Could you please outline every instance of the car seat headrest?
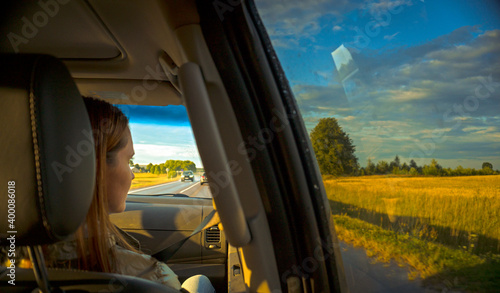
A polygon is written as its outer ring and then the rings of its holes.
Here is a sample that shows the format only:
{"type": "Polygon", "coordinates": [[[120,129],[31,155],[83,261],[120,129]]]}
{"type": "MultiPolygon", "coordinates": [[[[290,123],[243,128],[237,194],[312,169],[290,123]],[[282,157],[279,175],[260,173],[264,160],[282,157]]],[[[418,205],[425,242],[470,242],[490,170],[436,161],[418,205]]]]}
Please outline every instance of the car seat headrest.
{"type": "Polygon", "coordinates": [[[59,241],[74,233],[84,220],[91,202],[95,183],[95,154],[92,130],[83,100],[69,72],[63,63],[56,58],[46,55],[18,54],[0,54],[0,63],[0,134],[0,160],[2,164],[0,168],[0,181],[3,187],[0,197],[0,236],[1,242],[15,234],[15,245],[40,245],[59,241]]]}

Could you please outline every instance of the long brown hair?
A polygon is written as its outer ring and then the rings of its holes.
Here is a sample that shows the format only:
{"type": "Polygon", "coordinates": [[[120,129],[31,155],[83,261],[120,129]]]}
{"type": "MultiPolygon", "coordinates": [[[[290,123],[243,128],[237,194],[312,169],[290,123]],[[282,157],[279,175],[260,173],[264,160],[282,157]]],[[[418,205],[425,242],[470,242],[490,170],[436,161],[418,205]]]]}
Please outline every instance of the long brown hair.
{"type": "Polygon", "coordinates": [[[80,227],[76,233],[77,250],[79,258],[78,265],[79,269],[106,272],[113,272],[113,268],[116,268],[114,245],[110,240],[112,236],[117,240],[118,244],[126,248],[137,252],[134,247],[125,240],[110,221],[105,177],[107,165],[112,164],[116,155],[116,152],[123,148],[127,143],[128,136],[126,134],[129,129],[127,117],[116,107],[104,101],[96,99],[83,97],[88,112],[93,131],[95,145],[96,159],[96,178],[93,199],[84,224],[80,227]]]}

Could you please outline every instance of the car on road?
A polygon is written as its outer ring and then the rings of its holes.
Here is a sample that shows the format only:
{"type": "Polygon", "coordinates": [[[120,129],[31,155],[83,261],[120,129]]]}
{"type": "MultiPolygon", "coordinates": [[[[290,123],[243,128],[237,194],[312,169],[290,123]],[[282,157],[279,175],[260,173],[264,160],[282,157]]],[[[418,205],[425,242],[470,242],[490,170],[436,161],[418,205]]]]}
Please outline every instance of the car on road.
{"type": "Polygon", "coordinates": [[[204,183],[208,183],[208,179],[206,175],[206,173],[203,173],[200,178],[200,184],[203,185],[204,183]]]}
{"type": "Polygon", "coordinates": [[[194,182],[194,173],[191,171],[184,171],[182,174],[181,178],[181,182],[182,180],[183,182],[187,180],[191,180],[189,181],[194,182]]]}

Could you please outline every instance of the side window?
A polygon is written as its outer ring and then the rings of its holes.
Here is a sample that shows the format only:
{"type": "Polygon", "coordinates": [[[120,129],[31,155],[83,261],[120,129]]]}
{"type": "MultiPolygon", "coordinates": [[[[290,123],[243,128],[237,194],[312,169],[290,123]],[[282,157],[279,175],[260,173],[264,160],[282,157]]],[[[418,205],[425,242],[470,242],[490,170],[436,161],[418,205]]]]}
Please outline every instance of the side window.
{"type": "Polygon", "coordinates": [[[197,148],[185,106],[150,106],[128,105],[117,105],[125,114],[128,118],[134,144],[135,155],[130,162],[131,169],[135,176],[131,188],[130,194],[145,195],[184,196],[211,198],[211,194],[208,185],[201,184],[201,178],[204,173],[203,166],[197,148]]]}
{"type": "Polygon", "coordinates": [[[346,274],[351,291],[372,291],[375,287],[363,287],[363,275],[380,276],[376,284],[396,284],[396,277],[385,279],[392,269],[405,277],[404,286],[417,286],[445,290],[492,291],[500,287],[500,279],[491,279],[491,272],[497,271],[500,264],[500,152],[500,3],[493,1],[474,3],[467,1],[269,1],[257,0],[256,5],[292,88],[309,133],[323,179],[341,244],[346,274]],[[402,267],[379,265],[393,262],[402,267]]]}

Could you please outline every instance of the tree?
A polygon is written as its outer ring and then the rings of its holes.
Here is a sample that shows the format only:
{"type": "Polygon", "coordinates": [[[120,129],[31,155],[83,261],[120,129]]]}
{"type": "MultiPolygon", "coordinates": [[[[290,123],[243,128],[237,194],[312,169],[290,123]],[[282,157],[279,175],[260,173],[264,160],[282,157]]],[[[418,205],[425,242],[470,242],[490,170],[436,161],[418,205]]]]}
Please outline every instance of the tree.
{"type": "Polygon", "coordinates": [[[386,161],[382,160],[377,163],[377,168],[376,166],[377,171],[375,171],[379,174],[385,174],[389,172],[389,165],[386,161]]]}
{"type": "Polygon", "coordinates": [[[413,159],[411,160],[409,165],[410,169],[413,168],[415,169],[418,174],[422,174],[422,167],[418,166],[416,162],[413,159]]]}
{"type": "Polygon", "coordinates": [[[442,167],[438,164],[437,160],[433,159],[432,160],[430,165],[425,165],[422,172],[423,172],[424,175],[430,175],[437,176],[441,175],[442,171],[442,167]]]}
{"type": "Polygon", "coordinates": [[[166,168],[164,163],[160,163],[162,164],[159,164],[160,172],[160,174],[166,174],[167,172],[166,173],[166,168]]]}
{"type": "Polygon", "coordinates": [[[352,141],[346,133],[342,129],[335,118],[331,117],[329,118],[322,118],[311,132],[310,136],[313,148],[316,155],[321,173],[327,175],[333,175],[338,176],[343,174],[352,175],[356,174],[359,168],[357,158],[354,154],[355,148],[352,141]]]}
{"type": "Polygon", "coordinates": [[[134,167],[134,163],[132,159],[130,159],[129,162],[130,167],[134,167]]]}
{"type": "Polygon", "coordinates": [[[183,170],[185,171],[190,170],[194,172],[196,172],[196,167],[195,163],[189,160],[183,160],[185,161],[177,160],[167,160],[163,165],[163,167],[167,168],[171,171],[179,171],[183,170]]]}
{"type": "Polygon", "coordinates": [[[398,174],[396,173],[394,173],[394,168],[397,168],[399,170],[401,166],[400,165],[400,160],[398,155],[396,155],[395,159],[391,162],[389,166],[389,170],[391,170],[394,174],[398,174]]]}
{"type": "Polygon", "coordinates": [[[492,170],[493,170],[493,167],[491,163],[487,162],[483,162],[482,167],[482,169],[488,168],[492,170]]]}
{"type": "Polygon", "coordinates": [[[367,175],[370,175],[375,174],[376,170],[376,168],[375,164],[370,160],[372,159],[368,159],[366,169],[366,171],[365,171],[367,175]]]}

